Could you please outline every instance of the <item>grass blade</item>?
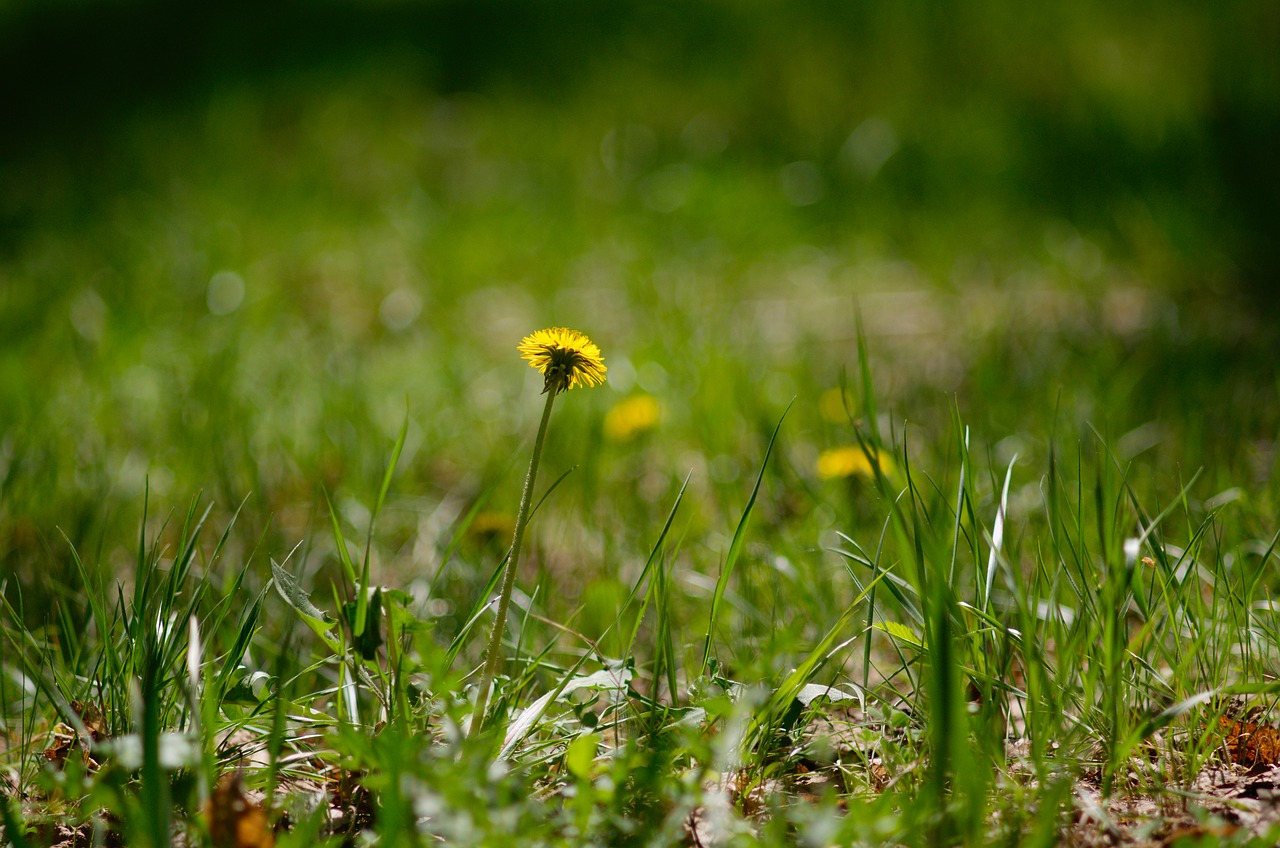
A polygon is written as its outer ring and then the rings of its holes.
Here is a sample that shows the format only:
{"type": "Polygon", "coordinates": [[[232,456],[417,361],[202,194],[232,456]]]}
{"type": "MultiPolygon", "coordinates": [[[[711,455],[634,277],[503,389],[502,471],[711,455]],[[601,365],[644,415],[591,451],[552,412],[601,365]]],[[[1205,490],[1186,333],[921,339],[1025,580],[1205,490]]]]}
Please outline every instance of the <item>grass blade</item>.
{"type": "Polygon", "coordinates": [[[751,494],[733,536],[727,556],[716,585],[711,608],[700,673],[705,674],[710,658],[711,648],[718,621],[725,592],[744,544],[746,531],[770,457],[782,425],[794,401],[793,400],[784,411],[772,433],[751,494]]]}

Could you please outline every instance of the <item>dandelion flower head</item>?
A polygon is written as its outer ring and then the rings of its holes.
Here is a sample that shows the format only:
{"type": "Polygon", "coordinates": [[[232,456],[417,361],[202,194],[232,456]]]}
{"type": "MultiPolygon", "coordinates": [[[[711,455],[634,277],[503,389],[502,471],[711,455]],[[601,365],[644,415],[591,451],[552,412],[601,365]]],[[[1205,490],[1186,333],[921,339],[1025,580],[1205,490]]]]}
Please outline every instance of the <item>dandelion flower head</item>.
{"type": "Polygon", "coordinates": [[[847,390],[840,388],[830,388],[822,393],[819,400],[819,410],[823,419],[831,423],[838,424],[848,423],[851,417],[851,410],[855,409],[855,400],[847,390]]]}
{"type": "Polygon", "coordinates": [[[511,536],[515,529],[515,517],[501,512],[484,511],[479,513],[466,528],[466,535],[474,541],[487,542],[495,539],[504,539],[509,542],[511,536]]]}
{"type": "Polygon", "coordinates": [[[606,370],[599,348],[585,335],[577,331],[563,328],[551,328],[537,331],[525,337],[517,349],[530,365],[545,376],[544,393],[548,391],[558,392],[580,386],[594,387],[604,382],[606,370]]]}
{"type": "MultiPolygon", "coordinates": [[[[875,473],[867,453],[861,446],[854,445],[830,449],[822,452],[817,461],[816,471],[821,479],[833,479],[857,476],[874,479],[875,473]]],[[[883,452],[873,451],[874,458],[883,474],[892,473],[893,465],[891,458],[883,452]]]]}
{"type": "Polygon", "coordinates": [[[648,395],[636,395],[623,400],[610,409],[604,420],[604,431],[607,438],[615,442],[626,442],[643,432],[653,428],[659,421],[661,410],[658,400],[648,395]]]}

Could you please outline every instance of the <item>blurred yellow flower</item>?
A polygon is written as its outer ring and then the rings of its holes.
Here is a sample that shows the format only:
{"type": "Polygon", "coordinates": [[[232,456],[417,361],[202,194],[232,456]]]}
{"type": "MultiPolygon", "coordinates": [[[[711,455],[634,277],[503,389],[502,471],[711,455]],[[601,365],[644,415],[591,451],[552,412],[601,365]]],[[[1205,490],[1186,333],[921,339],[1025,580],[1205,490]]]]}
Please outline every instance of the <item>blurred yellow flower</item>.
{"type": "Polygon", "coordinates": [[[848,391],[840,388],[831,388],[823,392],[819,399],[819,410],[823,419],[831,423],[840,424],[847,424],[850,420],[850,414],[855,408],[854,399],[848,391]]]}
{"type": "Polygon", "coordinates": [[[622,400],[609,410],[604,420],[604,432],[607,439],[617,442],[628,441],[640,433],[650,429],[656,425],[661,415],[661,409],[656,399],[648,395],[638,395],[622,400]]]}
{"type": "Polygon", "coordinates": [[[591,387],[604,383],[606,370],[599,348],[585,335],[577,331],[563,328],[551,328],[537,331],[524,338],[517,349],[533,368],[545,375],[544,393],[551,391],[555,393],[581,385],[591,387]]]}
{"type": "MultiPolygon", "coordinates": [[[[847,478],[853,476],[860,476],[873,479],[875,475],[870,459],[862,447],[857,444],[830,449],[822,452],[817,460],[816,469],[820,478],[825,479],[847,478]]],[[[875,451],[874,455],[882,473],[887,474],[891,473],[894,467],[891,457],[883,451],[875,451]]]]}
{"type": "Polygon", "coordinates": [[[480,542],[486,542],[498,538],[509,537],[515,530],[515,517],[504,513],[484,511],[478,514],[467,528],[466,535],[473,540],[480,542]]]}

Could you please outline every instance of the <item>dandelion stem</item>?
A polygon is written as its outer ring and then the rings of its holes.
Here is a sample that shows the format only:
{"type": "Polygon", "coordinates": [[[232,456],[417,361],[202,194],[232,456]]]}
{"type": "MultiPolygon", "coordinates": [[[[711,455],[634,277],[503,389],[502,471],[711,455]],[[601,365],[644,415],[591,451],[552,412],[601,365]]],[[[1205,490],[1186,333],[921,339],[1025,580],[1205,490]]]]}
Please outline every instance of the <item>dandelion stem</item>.
{"type": "Polygon", "coordinates": [[[473,736],[479,733],[484,720],[491,688],[501,659],[501,647],[506,618],[518,568],[521,549],[541,454],[554,400],[559,391],[554,385],[546,393],[547,398],[537,434],[516,520],[513,542],[502,582],[495,622],[489,643],[479,691],[471,719],[469,735],[473,736]]]}

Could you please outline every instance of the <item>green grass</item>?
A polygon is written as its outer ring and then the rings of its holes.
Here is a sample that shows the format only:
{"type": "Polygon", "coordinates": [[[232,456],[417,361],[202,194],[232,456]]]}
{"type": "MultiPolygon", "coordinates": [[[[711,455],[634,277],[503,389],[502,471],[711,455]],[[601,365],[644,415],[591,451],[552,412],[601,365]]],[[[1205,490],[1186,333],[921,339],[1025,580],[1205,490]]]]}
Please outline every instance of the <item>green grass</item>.
{"type": "Polygon", "coordinates": [[[408,52],[222,75],[96,121],[81,137],[31,134],[0,166],[0,843],[216,845],[204,807],[237,774],[286,846],[456,844],[1096,844],[1111,837],[1156,842],[1187,826],[1186,844],[1273,844],[1280,834],[1204,777],[1228,765],[1221,719],[1253,706],[1265,726],[1276,695],[1276,434],[1280,429],[1273,332],[1246,284],[1266,249],[1229,152],[1262,136],[1276,93],[1250,87],[1276,60],[1233,45],[1259,11],[1217,17],[1179,6],[1158,22],[1134,74],[1115,74],[1114,56],[1134,56],[1128,11],[1057,11],[1050,23],[957,10],[951,29],[904,9],[789,12],[766,4],[745,12],[699,6],[679,21],[636,13],[630,42],[585,15],[581,73],[566,73],[551,100],[508,65],[458,67],[466,90],[408,52]],[[555,324],[581,329],[602,347],[610,381],[557,399],[503,645],[505,659],[484,733],[466,733],[540,403],[541,380],[514,351],[522,335],[555,324]],[[609,437],[609,413],[636,394],[660,405],[658,422],[622,441],[609,437]],[[823,480],[817,459],[840,445],[883,457],[877,472],[823,480]],[[706,37],[699,67],[673,64],[673,30],[706,37]],[[1033,74],[1017,57],[1034,34],[1063,76],[1033,74]],[[1221,122],[1261,115],[1233,136],[1221,122]]]}
{"type": "MultiPolygon", "coordinates": [[[[434,607],[396,587],[361,593],[354,548],[331,583],[316,578],[302,553],[274,569],[279,594],[254,589],[255,562],[231,566],[225,547],[236,527],[207,540],[199,504],[138,541],[135,573],[118,588],[85,569],[80,588],[52,601],[68,620],[28,626],[22,604],[6,612],[6,703],[16,807],[37,841],[58,821],[112,821],[133,844],[166,844],[172,828],[202,840],[199,811],[220,773],[247,766],[250,785],[269,787],[288,823],[281,844],[309,842],[324,816],[305,812],[307,794],[327,789],[341,828],[369,827],[390,842],[498,842],[514,831],[532,843],[677,842],[727,829],[743,842],[821,839],[926,844],[1018,842],[1065,829],[1073,819],[1070,786],[1087,784],[1104,797],[1148,795],[1196,808],[1196,776],[1219,757],[1217,721],[1230,694],[1270,695],[1276,631],[1256,602],[1269,596],[1274,541],[1248,533],[1253,517],[1239,499],[1216,505],[1194,497],[1200,480],[1156,482],[1140,494],[1133,469],[1099,437],[1047,435],[1047,460],[1013,459],[1004,466],[977,450],[958,412],[931,449],[890,442],[894,466],[877,478],[820,482],[788,459],[787,419],[762,454],[754,493],[740,480],[738,521],[697,533],[683,487],[664,522],[648,526],[649,553],[618,539],[599,560],[586,529],[556,532],[557,491],[538,510],[541,560],[510,627],[507,665],[489,734],[463,736],[482,639],[450,646],[465,612],[485,597],[461,585],[434,607]],[[71,755],[54,768],[42,753],[49,716],[89,736],[71,700],[99,705],[105,721],[88,769],[71,755]],[[828,714],[850,725],[835,741],[805,732],[814,719],[828,714]],[[599,571],[591,591],[572,598],[576,567],[599,571]],[[805,508],[778,515],[791,486],[803,493],[805,508]],[[89,626],[73,625],[76,602],[88,606],[89,626]],[[803,790],[797,770],[816,776],[818,790],[803,790]]],[[[398,441],[363,528],[334,513],[332,543],[367,532],[395,478],[398,441]]],[[[454,568],[482,579],[500,559],[463,541],[454,568]]],[[[439,528],[434,551],[468,529],[457,522],[439,528]]],[[[851,420],[848,437],[870,443],[883,435],[851,420]]],[[[380,533],[371,532],[367,549],[395,561],[380,533]]],[[[591,394],[567,395],[565,409],[591,394]]]]}

